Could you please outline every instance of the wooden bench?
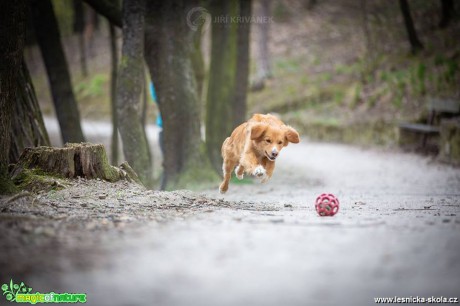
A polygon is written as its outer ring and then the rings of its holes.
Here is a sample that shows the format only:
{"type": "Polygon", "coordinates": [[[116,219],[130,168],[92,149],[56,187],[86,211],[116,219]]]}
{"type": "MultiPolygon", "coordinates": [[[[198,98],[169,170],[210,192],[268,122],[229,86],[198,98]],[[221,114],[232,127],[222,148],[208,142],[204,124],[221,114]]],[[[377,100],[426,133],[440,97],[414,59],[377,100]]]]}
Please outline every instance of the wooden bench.
{"type": "Polygon", "coordinates": [[[400,133],[399,142],[400,146],[407,148],[409,146],[418,145],[417,149],[421,148],[423,151],[426,147],[428,141],[431,136],[438,136],[440,132],[440,123],[443,118],[451,118],[460,114],[460,101],[451,99],[430,98],[427,106],[429,113],[426,123],[400,123],[399,128],[400,133]]]}

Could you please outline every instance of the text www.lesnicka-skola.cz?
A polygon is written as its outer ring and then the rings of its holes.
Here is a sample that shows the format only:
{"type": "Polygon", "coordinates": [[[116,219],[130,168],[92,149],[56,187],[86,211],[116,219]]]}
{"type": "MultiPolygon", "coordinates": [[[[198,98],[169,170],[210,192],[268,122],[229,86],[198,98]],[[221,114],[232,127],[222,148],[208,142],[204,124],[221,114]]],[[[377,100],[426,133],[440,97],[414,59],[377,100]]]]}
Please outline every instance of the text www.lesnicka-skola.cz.
{"type": "Polygon", "coordinates": [[[424,303],[428,304],[435,303],[459,303],[459,298],[457,297],[445,297],[441,296],[435,297],[436,296],[426,297],[413,296],[407,297],[403,297],[396,296],[392,297],[375,297],[373,301],[377,304],[402,303],[424,303]]]}

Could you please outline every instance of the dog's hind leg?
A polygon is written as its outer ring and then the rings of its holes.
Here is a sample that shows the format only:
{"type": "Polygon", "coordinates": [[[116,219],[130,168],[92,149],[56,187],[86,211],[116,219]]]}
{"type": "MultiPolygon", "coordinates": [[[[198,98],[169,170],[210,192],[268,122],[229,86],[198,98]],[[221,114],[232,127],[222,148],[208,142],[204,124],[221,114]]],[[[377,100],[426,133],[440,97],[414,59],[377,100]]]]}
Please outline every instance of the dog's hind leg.
{"type": "Polygon", "coordinates": [[[232,174],[233,169],[236,165],[237,164],[229,160],[224,160],[223,167],[223,174],[224,178],[219,188],[220,193],[225,193],[228,189],[229,181],[231,177],[231,172],[232,174]]]}

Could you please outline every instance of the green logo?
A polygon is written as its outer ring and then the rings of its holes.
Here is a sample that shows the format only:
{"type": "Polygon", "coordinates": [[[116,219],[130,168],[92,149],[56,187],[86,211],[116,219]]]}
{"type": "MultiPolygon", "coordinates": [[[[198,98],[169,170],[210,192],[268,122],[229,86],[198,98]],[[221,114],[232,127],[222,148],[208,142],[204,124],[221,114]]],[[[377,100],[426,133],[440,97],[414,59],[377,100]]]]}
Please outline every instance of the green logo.
{"type": "Polygon", "coordinates": [[[32,304],[41,303],[86,303],[86,294],[78,293],[56,293],[52,292],[48,293],[31,293],[32,289],[22,282],[19,284],[15,284],[12,279],[11,279],[9,284],[3,284],[1,288],[5,297],[7,301],[19,303],[28,303],[32,304]]]}

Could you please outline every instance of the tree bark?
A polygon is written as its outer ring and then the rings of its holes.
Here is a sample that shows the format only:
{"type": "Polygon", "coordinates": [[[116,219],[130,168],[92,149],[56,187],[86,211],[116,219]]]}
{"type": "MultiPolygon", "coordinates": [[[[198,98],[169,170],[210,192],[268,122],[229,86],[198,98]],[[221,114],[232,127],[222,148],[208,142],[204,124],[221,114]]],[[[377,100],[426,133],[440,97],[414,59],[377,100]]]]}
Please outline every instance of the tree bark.
{"type": "Polygon", "coordinates": [[[54,106],[61,130],[61,135],[64,143],[69,142],[83,142],[84,138],[80,122],[79,112],[73,91],[68,67],[63,49],[61,43],[59,30],[56,18],[54,14],[52,5],[50,0],[30,0],[31,5],[33,20],[35,31],[47,72],[52,94],[54,106]]]}
{"type": "Polygon", "coordinates": [[[23,55],[25,36],[25,0],[18,0],[16,1],[4,1],[0,2],[0,53],[2,56],[0,63],[0,156],[0,194],[11,193],[15,191],[14,186],[8,175],[8,167],[11,138],[11,120],[13,113],[13,106],[16,102],[18,90],[18,83],[17,79],[23,55]]]}
{"type": "Polygon", "coordinates": [[[85,20],[84,35],[83,33],[85,43],[87,50],[88,53],[90,57],[94,57],[95,53],[94,46],[94,40],[95,36],[94,34],[98,27],[98,16],[95,10],[93,10],[90,6],[85,12],[85,20]]]}
{"type": "Polygon", "coordinates": [[[373,40],[368,19],[368,0],[361,0],[360,3],[362,15],[363,40],[364,42],[364,69],[362,69],[360,73],[361,83],[366,84],[367,82],[367,75],[374,75],[375,65],[374,55],[373,48],[373,40]]]}
{"type": "Polygon", "coordinates": [[[441,0],[441,19],[439,25],[440,28],[445,28],[450,24],[452,17],[455,13],[455,9],[454,2],[453,0],[441,0]]]}
{"type": "MultiPolygon", "coordinates": [[[[221,23],[212,22],[212,32],[211,57],[208,88],[206,114],[206,144],[208,155],[212,164],[216,171],[220,172],[222,163],[221,152],[221,146],[226,137],[228,137],[234,128],[233,113],[233,104],[235,97],[236,86],[237,42],[238,29],[237,24],[229,21],[221,23]]],[[[210,6],[212,16],[236,16],[238,13],[238,0],[225,1],[213,0],[210,6]]]]}
{"type": "Polygon", "coordinates": [[[125,157],[139,176],[142,182],[147,185],[151,185],[152,179],[152,171],[148,149],[148,145],[143,133],[143,129],[139,112],[143,77],[144,70],[143,65],[144,39],[144,24],[145,4],[144,0],[131,0],[123,2],[123,36],[122,55],[119,66],[117,84],[117,113],[119,121],[119,130],[123,144],[123,150],[125,157]]]}
{"type": "Polygon", "coordinates": [[[77,34],[79,42],[80,60],[80,66],[82,74],[85,78],[88,74],[88,71],[86,59],[86,45],[83,33],[85,24],[84,23],[84,8],[82,0],[73,0],[74,15],[73,32],[77,34]]]}
{"type": "Polygon", "coordinates": [[[103,16],[107,18],[110,23],[118,27],[122,28],[122,15],[120,7],[118,5],[118,1],[102,0],[84,0],[87,4],[91,6],[96,12],[103,16]]]}
{"type": "Polygon", "coordinates": [[[110,43],[111,63],[111,69],[110,92],[111,107],[112,119],[112,127],[111,150],[111,164],[113,165],[118,164],[118,153],[119,149],[118,138],[118,120],[116,102],[116,89],[118,57],[117,48],[115,27],[109,22],[110,43]]]}
{"type": "Polygon", "coordinates": [[[142,75],[142,107],[140,113],[141,119],[141,123],[144,128],[144,131],[147,123],[148,99],[149,101],[148,86],[145,71],[142,75]]]}
{"type": "Polygon", "coordinates": [[[309,9],[309,11],[314,9],[317,4],[317,0],[304,0],[304,6],[308,11],[309,9]]]}
{"type": "MultiPolygon", "coordinates": [[[[268,44],[269,40],[270,22],[259,22],[258,25],[259,33],[259,37],[257,41],[258,50],[257,63],[257,79],[262,81],[268,78],[272,77],[271,65],[270,60],[269,46],[268,44]]],[[[270,17],[270,8],[271,0],[259,0],[259,16],[266,17],[270,17]]]]}
{"type": "Polygon", "coordinates": [[[51,144],[44,124],[42,115],[35,92],[30,75],[25,62],[23,60],[22,63],[17,80],[18,89],[16,103],[14,103],[14,109],[12,118],[11,139],[11,144],[9,156],[10,163],[16,163],[25,147],[48,146],[51,144]]]}
{"type": "Polygon", "coordinates": [[[197,93],[200,104],[203,97],[203,88],[205,76],[205,65],[201,48],[201,44],[202,32],[204,24],[205,23],[201,23],[197,25],[197,30],[192,33],[192,40],[193,46],[191,54],[191,58],[193,69],[195,76],[196,85],[197,89],[197,93]]]}
{"type": "Polygon", "coordinates": [[[159,105],[163,120],[164,148],[164,175],[162,189],[182,188],[216,178],[210,167],[209,162],[205,154],[200,132],[200,114],[199,101],[197,96],[195,79],[190,56],[192,44],[190,38],[191,29],[187,27],[185,16],[193,4],[182,0],[173,0],[171,1],[149,1],[147,6],[146,27],[146,50],[145,55],[151,77],[155,85],[159,105]]]}
{"type": "MultiPolygon", "coordinates": [[[[152,166],[153,163],[152,161],[152,157],[150,147],[148,144],[148,138],[146,129],[147,127],[147,118],[149,94],[148,93],[148,87],[145,69],[143,69],[142,78],[142,86],[143,84],[142,91],[142,108],[140,114],[141,120],[141,124],[143,135],[147,144],[147,154],[149,158],[149,162],[152,166]]],[[[153,173],[153,169],[152,167],[152,171],[153,173]]]]}
{"type": "MultiPolygon", "coordinates": [[[[237,43],[237,53],[235,94],[233,110],[233,127],[236,127],[246,120],[248,80],[249,76],[249,50],[250,22],[241,22],[238,24],[237,43]]],[[[251,10],[252,0],[239,0],[239,15],[243,17],[251,17],[251,10]]]]}
{"type": "Polygon", "coordinates": [[[418,38],[410,12],[410,8],[408,3],[407,0],[399,0],[400,7],[408,37],[411,46],[411,50],[412,54],[416,54],[419,51],[423,49],[423,45],[418,38]]]}

